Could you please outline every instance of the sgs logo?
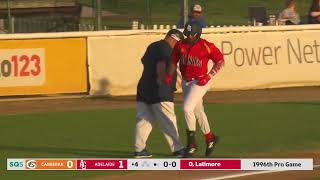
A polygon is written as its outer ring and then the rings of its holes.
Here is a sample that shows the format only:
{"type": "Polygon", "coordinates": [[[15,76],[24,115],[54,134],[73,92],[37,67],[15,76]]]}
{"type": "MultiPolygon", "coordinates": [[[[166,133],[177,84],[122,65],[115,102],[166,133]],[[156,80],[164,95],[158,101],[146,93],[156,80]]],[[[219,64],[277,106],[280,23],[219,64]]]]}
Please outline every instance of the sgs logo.
{"type": "Polygon", "coordinates": [[[15,162],[10,162],[9,166],[15,168],[20,168],[24,167],[24,163],[23,162],[19,162],[17,161],[15,162]]]}
{"type": "Polygon", "coordinates": [[[35,169],[37,167],[36,162],[36,160],[30,160],[26,161],[26,167],[29,169],[35,169]]]}

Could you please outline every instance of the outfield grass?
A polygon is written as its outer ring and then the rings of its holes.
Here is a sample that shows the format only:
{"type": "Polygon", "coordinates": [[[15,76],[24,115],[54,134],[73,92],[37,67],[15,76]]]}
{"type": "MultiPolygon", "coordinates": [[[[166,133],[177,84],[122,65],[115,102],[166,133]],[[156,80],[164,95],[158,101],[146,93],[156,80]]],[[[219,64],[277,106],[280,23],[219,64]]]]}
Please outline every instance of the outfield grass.
{"type": "MultiPolygon", "coordinates": [[[[196,3],[200,3],[203,8],[203,16],[209,25],[248,25],[248,6],[263,6],[267,8],[268,14],[279,14],[280,11],[285,8],[285,0],[216,0],[212,1],[204,0],[189,0],[189,5],[196,3]]],[[[102,1],[103,9],[123,15],[127,15],[127,18],[119,18],[119,20],[111,19],[105,19],[103,22],[104,24],[112,27],[114,23],[116,27],[119,27],[119,22],[122,22],[122,29],[126,26],[130,27],[132,20],[137,20],[145,24],[147,20],[146,16],[147,12],[146,0],[143,1],[139,0],[108,0],[102,1]]],[[[149,0],[151,12],[151,24],[176,24],[180,16],[180,0],[149,0]]],[[[311,4],[312,0],[297,0],[299,14],[304,18],[307,14],[311,4]]],[[[92,0],[80,0],[81,3],[92,6],[92,0]]]]}
{"type": "MultiPolygon", "coordinates": [[[[20,178],[36,180],[45,179],[72,179],[71,177],[84,178],[99,175],[117,174],[130,172],[99,171],[81,172],[69,172],[65,171],[55,172],[6,171],[6,158],[78,158],[82,157],[115,158],[130,158],[132,154],[134,129],[135,125],[135,109],[124,109],[120,110],[99,110],[83,112],[68,112],[22,115],[0,116],[0,179],[16,179],[20,178]]],[[[216,133],[221,136],[221,142],[216,150],[216,157],[249,157],[258,153],[271,153],[301,151],[315,151],[320,149],[319,117],[320,111],[320,103],[316,102],[308,103],[278,103],[256,104],[214,104],[206,105],[206,110],[216,133]]],[[[148,149],[157,157],[166,157],[170,154],[169,149],[160,130],[156,128],[151,134],[148,149]]],[[[182,140],[185,144],[185,128],[180,107],[176,108],[182,140]]],[[[197,137],[201,148],[197,155],[201,157],[204,152],[203,136],[198,131],[197,137]]]]}

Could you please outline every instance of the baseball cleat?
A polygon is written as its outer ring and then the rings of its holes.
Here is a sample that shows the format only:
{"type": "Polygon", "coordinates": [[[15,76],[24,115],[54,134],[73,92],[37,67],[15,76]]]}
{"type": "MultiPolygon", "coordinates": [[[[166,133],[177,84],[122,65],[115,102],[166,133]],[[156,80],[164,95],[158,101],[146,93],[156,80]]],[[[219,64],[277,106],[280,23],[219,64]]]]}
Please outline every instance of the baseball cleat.
{"type": "Polygon", "coordinates": [[[148,153],[146,149],[143,150],[139,152],[135,152],[134,154],[134,158],[147,158],[152,157],[152,154],[148,153]]]}
{"type": "Polygon", "coordinates": [[[195,131],[191,131],[187,130],[187,148],[186,148],[188,156],[191,156],[195,154],[197,150],[197,146],[195,138],[195,131]]]}
{"type": "Polygon", "coordinates": [[[188,155],[192,156],[193,155],[197,152],[198,149],[196,144],[190,144],[189,146],[188,144],[187,151],[188,155]]]}
{"type": "Polygon", "coordinates": [[[216,145],[219,141],[219,137],[217,136],[215,136],[214,139],[206,143],[206,149],[205,156],[208,157],[211,155],[216,145]]]}

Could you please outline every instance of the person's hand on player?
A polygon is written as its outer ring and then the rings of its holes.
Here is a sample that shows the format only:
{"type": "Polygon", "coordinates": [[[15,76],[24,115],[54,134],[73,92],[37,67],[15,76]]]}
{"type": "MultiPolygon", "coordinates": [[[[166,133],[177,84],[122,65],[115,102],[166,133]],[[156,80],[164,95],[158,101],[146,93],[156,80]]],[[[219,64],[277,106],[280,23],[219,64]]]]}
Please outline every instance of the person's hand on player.
{"type": "Polygon", "coordinates": [[[205,85],[210,81],[211,77],[211,76],[207,74],[208,75],[202,76],[197,78],[198,83],[196,83],[200,86],[204,86],[205,85]]]}

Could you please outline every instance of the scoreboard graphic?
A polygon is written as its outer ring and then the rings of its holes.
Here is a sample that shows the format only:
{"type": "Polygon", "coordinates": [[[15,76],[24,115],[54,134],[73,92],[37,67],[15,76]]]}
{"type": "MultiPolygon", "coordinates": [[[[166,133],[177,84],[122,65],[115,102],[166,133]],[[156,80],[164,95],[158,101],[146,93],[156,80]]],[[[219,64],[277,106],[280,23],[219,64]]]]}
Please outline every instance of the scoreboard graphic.
{"type": "Polygon", "coordinates": [[[7,170],[72,170],[76,171],[95,170],[313,170],[313,159],[33,159],[7,159],[7,170]]]}

